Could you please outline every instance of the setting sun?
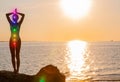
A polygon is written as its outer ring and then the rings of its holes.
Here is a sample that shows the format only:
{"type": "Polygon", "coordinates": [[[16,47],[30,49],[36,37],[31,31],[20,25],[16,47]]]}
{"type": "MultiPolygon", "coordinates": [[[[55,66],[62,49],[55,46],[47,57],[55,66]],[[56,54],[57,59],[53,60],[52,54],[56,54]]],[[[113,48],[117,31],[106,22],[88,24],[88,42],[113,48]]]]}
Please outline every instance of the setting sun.
{"type": "Polygon", "coordinates": [[[84,17],[87,13],[88,14],[89,11],[92,5],[92,1],[90,0],[61,0],[60,5],[66,15],[72,18],[75,18],[76,19],[84,17]]]}

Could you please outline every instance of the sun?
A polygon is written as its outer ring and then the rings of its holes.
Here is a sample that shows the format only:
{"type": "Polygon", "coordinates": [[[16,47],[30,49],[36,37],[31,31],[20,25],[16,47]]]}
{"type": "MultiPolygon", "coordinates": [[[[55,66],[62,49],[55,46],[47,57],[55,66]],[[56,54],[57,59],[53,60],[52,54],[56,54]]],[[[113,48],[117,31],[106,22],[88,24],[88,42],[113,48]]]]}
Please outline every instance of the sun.
{"type": "Polygon", "coordinates": [[[92,0],[61,0],[60,3],[60,5],[65,14],[66,15],[72,18],[76,18],[74,19],[78,18],[76,19],[80,18],[85,17],[83,16],[87,15],[91,8],[92,4],[92,0]]]}

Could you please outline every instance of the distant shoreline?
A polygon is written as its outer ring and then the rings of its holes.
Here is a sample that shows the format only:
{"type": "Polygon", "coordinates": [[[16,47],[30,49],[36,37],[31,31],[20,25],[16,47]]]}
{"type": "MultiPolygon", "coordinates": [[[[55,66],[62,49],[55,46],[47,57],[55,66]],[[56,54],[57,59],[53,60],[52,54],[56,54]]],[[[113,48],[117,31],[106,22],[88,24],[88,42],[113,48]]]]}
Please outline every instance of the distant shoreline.
{"type": "MultiPolygon", "coordinates": [[[[59,43],[65,43],[70,41],[21,41],[24,42],[49,42],[52,43],[50,42],[54,43],[52,42],[59,43]]],[[[120,42],[120,41],[115,41],[111,40],[113,41],[109,40],[111,41],[85,41],[89,43],[94,43],[94,42],[96,43],[99,42],[97,43],[102,42],[120,42]]],[[[0,41],[1,42],[10,42],[8,41],[0,41]]]]}

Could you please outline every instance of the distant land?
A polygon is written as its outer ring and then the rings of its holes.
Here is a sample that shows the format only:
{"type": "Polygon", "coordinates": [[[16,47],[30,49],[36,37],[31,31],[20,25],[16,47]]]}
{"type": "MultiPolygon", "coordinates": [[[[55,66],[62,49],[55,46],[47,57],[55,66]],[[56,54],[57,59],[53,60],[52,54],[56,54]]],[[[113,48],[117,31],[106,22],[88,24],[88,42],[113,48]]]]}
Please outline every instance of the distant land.
{"type": "MultiPolygon", "coordinates": [[[[70,42],[68,41],[21,41],[24,42],[56,42],[54,43],[59,42],[57,43],[62,42],[70,42]]],[[[120,41],[111,40],[107,41],[85,41],[89,43],[90,42],[120,42],[120,41]]],[[[0,41],[1,42],[10,42],[8,41],[0,41]]],[[[82,41],[84,41],[83,39],[82,41]]],[[[72,41],[72,40],[71,39],[71,41],[72,41]]]]}

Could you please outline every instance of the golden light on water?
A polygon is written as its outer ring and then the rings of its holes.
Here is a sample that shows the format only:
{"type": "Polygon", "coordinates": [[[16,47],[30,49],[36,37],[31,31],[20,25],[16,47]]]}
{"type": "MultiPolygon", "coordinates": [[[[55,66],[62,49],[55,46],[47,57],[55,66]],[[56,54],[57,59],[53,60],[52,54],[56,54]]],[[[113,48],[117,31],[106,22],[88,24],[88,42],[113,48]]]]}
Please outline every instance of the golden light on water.
{"type": "Polygon", "coordinates": [[[82,67],[84,63],[84,57],[85,51],[87,44],[87,42],[78,40],[76,40],[68,42],[69,53],[69,57],[68,61],[69,61],[68,65],[70,72],[71,75],[75,76],[81,73],[82,67]]]}

